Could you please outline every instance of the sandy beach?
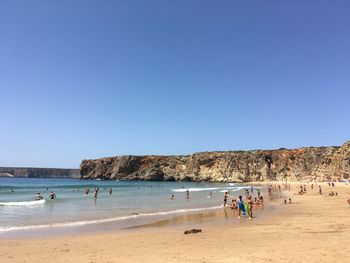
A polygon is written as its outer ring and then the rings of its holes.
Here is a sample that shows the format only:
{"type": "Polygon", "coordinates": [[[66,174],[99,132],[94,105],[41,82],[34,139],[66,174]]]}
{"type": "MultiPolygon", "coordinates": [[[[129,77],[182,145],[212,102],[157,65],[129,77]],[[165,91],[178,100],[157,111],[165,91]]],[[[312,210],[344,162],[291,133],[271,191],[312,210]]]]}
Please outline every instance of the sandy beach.
{"type": "Polygon", "coordinates": [[[0,240],[0,262],[87,262],[91,263],[124,262],[293,262],[346,262],[350,252],[350,207],[346,201],[350,196],[350,187],[337,182],[336,187],[330,187],[322,182],[323,195],[318,195],[318,186],[311,191],[307,183],[307,193],[303,195],[297,195],[300,184],[294,183],[289,193],[293,203],[285,205],[281,199],[276,200],[277,211],[270,212],[266,211],[252,220],[244,219],[240,220],[229,210],[225,219],[222,211],[218,211],[216,215],[208,215],[202,214],[188,217],[183,216],[174,221],[162,222],[156,225],[117,232],[86,234],[71,236],[53,236],[42,238],[29,238],[0,240]],[[204,231],[198,234],[184,235],[183,231],[192,228],[200,228],[204,231]],[[338,196],[327,196],[330,191],[338,192],[338,196]]]}

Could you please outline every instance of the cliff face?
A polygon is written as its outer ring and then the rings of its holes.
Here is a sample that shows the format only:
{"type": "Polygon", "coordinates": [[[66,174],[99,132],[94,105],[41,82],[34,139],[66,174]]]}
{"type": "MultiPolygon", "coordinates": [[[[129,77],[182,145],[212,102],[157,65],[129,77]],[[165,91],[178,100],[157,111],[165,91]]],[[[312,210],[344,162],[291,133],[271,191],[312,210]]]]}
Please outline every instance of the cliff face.
{"type": "Polygon", "coordinates": [[[193,181],[239,182],[274,180],[283,180],[294,181],[315,179],[320,181],[332,179],[348,179],[350,175],[350,141],[339,147],[312,147],[296,149],[263,150],[247,151],[213,152],[206,152],[183,156],[121,156],[104,158],[93,160],[83,160],[80,167],[81,179],[87,179],[136,180],[193,181]]]}
{"type": "Polygon", "coordinates": [[[17,177],[21,177],[42,178],[78,178],[80,177],[80,173],[79,169],[68,169],[46,168],[26,168],[6,167],[0,167],[0,176],[17,177]]]}

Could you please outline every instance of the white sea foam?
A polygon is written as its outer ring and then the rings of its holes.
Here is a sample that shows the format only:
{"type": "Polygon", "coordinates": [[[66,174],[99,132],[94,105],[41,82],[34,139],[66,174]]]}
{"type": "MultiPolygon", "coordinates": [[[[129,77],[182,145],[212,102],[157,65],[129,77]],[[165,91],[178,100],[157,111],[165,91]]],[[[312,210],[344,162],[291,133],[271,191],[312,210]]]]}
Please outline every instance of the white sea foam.
{"type": "Polygon", "coordinates": [[[53,228],[62,227],[75,227],[102,223],[106,223],[126,220],[140,218],[142,217],[159,216],[186,213],[193,212],[197,212],[217,209],[222,208],[222,205],[220,206],[201,208],[180,209],[174,210],[161,212],[145,213],[109,218],[103,219],[90,220],[70,222],[57,223],[38,225],[16,226],[0,227],[0,233],[4,233],[14,231],[23,231],[53,228]]]}
{"type": "MultiPolygon", "coordinates": [[[[250,192],[250,187],[242,186],[238,186],[234,187],[227,187],[222,190],[218,191],[221,192],[228,192],[226,191],[233,192],[237,192],[244,189],[248,189],[250,192]]],[[[262,186],[260,187],[259,188],[260,190],[265,188],[266,187],[262,186]]],[[[256,190],[257,188],[253,188],[256,190]]]]}
{"type": "Polygon", "coordinates": [[[198,188],[187,188],[175,189],[171,189],[171,191],[176,192],[186,192],[188,190],[189,192],[193,192],[206,191],[220,190],[219,192],[233,191],[231,192],[239,191],[246,188],[247,187],[242,187],[231,186],[227,187],[223,187],[219,188],[220,187],[198,188]]]}
{"type": "Polygon", "coordinates": [[[190,192],[206,191],[209,191],[221,189],[222,188],[213,187],[209,188],[211,187],[207,188],[185,188],[175,189],[171,189],[171,191],[176,192],[186,192],[188,190],[190,192]]]}
{"type": "Polygon", "coordinates": [[[26,201],[10,202],[0,202],[0,206],[34,206],[41,205],[45,204],[46,201],[44,200],[37,200],[33,201],[26,201]]]}

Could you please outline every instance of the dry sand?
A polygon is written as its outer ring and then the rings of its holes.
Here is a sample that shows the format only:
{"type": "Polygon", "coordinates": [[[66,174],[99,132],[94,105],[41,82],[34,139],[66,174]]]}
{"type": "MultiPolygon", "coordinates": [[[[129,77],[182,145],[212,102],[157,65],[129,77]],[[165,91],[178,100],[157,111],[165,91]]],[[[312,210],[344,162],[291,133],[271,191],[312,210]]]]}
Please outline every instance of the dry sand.
{"type": "Polygon", "coordinates": [[[73,236],[60,236],[40,238],[5,240],[0,240],[0,263],[15,262],[74,262],[95,263],[116,262],[211,262],[350,262],[350,207],[346,201],[350,196],[350,186],[337,184],[334,189],[322,184],[324,195],[320,197],[317,187],[305,195],[293,195],[297,190],[299,184],[294,184],[290,193],[294,203],[290,205],[285,205],[279,200],[279,209],[266,216],[258,216],[252,220],[244,219],[239,220],[230,212],[224,222],[222,218],[222,211],[217,214],[218,218],[214,220],[203,220],[204,215],[200,216],[198,221],[192,215],[187,221],[186,216],[179,220],[175,227],[171,222],[166,222],[156,227],[148,227],[113,233],[101,233],[73,236]],[[185,236],[182,231],[193,227],[201,228],[204,232],[185,236]],[[325,196],[332,190],[338,192],[338,197],[325,196]]]}

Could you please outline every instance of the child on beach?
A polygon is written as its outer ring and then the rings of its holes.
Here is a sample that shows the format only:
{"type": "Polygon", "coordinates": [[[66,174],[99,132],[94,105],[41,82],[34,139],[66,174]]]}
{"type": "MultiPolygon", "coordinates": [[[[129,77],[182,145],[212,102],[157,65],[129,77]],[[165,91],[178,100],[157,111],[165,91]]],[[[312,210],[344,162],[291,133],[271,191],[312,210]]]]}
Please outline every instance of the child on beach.
{"type": "Polygon", "coordinates": [[[263,209],[264,207],[264,201],[263,196],[260,196],[259,200],[258,198],[259,206],[260,207],[263,209]]]}
{"type": "Polygon", "coordinates": [[[232,209],[237,209],[237,203],[236,199],[232,199],[231,208],[232,209]]]}

